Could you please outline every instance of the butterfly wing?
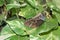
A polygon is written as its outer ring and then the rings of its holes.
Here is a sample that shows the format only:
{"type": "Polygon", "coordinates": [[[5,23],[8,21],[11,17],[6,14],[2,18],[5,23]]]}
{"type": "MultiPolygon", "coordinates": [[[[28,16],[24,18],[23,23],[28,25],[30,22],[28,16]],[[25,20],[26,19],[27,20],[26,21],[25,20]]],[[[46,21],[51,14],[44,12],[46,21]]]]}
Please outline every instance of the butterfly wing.
{"type": "Polygon", "coordinates": [[[27,26],[32,27],[38,27],[39,26],[44,22],[45,18],[44,14],[39,14],[34,17],[24,22],[26,23],[23,23],[27,26]]]}

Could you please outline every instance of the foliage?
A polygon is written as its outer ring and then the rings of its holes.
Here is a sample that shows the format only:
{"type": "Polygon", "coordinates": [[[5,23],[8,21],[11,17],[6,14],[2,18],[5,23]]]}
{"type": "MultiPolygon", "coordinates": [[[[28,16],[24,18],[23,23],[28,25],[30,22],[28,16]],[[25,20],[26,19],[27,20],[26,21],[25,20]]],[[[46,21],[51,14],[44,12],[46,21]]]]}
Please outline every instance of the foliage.
{"type": "Polygon", "coordinates": [[[2,25],[3,23],[2,21],[5,21],[8,24],[4,25],[4,27],[3,27],[2,31],[0,32],[0,38],[1,40],[60,40],[60,26],[59,25],[60,24],[60,3],[59,0],[46,0],[46,2],[44,0],[0,0],[0,9],[3,9],[2,11],[0,10],[1,12],[0,12],[0,25],[2,25]],[[40,13],[45,10],[44,6],[49,7],[50,9],[48,9],[52,11],[52,17],[49,17],[49,18],[46,17],[45,22],[41,26],[35,28],[31,28],[24,25],[24,23],[26,20],[24,18],[29,19],[35,16],[35,15],[37,15],[39,11],[40,13]],[[19,16],[21,16],[20,19],[19,16]],[[1,8],[3,6],[3,8],[1,8]],[[23,18],[23,17],[25,17],[23,18]],[[45,2],[45,3],[44,2],[45,2]],[[21,18],[22,17],[22,18],[21,18]],[[59,23],[59,24],[58,24],[59,23]]]}

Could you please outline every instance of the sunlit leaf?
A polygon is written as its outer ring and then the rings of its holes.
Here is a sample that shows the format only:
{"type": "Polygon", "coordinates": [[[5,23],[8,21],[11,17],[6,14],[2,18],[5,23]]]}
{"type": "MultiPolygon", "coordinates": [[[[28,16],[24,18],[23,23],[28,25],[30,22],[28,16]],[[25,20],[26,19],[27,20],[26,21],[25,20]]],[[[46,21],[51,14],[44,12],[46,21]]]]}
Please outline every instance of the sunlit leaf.
{"type": "Polygon", "coordinates": [[[2,29],[1,34],[2,35],[11,34],[15,34],[14,33],[10,28],[9,25],[7,25],[2,29]]]}
{"type": "Polygon", "coordinates": [[[60,10],[60,4],[59,0],[55,1],[57,0],[53,0],[53,2],[60,10]]]}
{"type": "Polygon", "coordinates": [[[37,6],[36,3],[36,1],[34,0],[26,0],[26,1],[32,8],[39,9],[35,6],[37,6]]]}
{"type": "Polygon", "coordinates": [[[26,6],[28,7],[21,9],[20,14],[20,15],[28,19],[29,18],[34,17],[32,16],[36,15],[36,10],[31,8],[30,6],[26,6]]]}
{"type": "Polygon", "coordinates": [[[54,15],[56,15],[57,18],[59,23],[60,23],[60,14],[57,12],[53,11],[54,15]]]}
{"type": "Polygon", "coordinates": [[[0,26],[3,27],[0,33],[0,40],[60,40],[60,26],[58,26],[58,21],[60,24],[60,4],[59,0],[0,0],[0,6],[3,6],[4,7],[3,12],[3,14],[0,14],[0,26]],[[53,15],[48,15],[47,17],[47,14],[44,21],[40,26],[33,28],[29,27],[25,25],[24,26],[24,22],[28,19],[29,19],[44,11],[45,13],[46,10],[45,9],[49,7],[50,8],[49,11],[51,8],[52,14],[53,15]],[[3,20],[4,21],[7,23],[5,26],[3,26],[4,24],[1,26],[3,20]],[[5,16],[7,17],[8,16],[12,16],[6,19],[8,20],[5,20],[5,16]],[[7,13],[4,12],[8,11],[7,12],[7,13]],[[24,19],[25,17],[26,19],[26,20],[24,19]],[[3,15],[6,14],[8,15],[3,15]]]}
{"type": "Polygon", "coordinates": [[[11,28],[16,34],[21,35],[26,35],[25,28],[22,21],[17,20],[13,20],[11,21],[7,21],[7,22],[11,28]]]}
{"type": "Polygon", "coordinates": [[[46,22],[45,22],[39,27],[35,30],[36,31],[31,34],[36,35],[42,33],[47,32],[53,29],[57,28],[58,24],[58,23],[57,19],[55,19],[49,18],[51,19],[46,19],[46,22]]]}
{"type": "Polygon", "coordinates": [[[2,35],[0,36],[0,40],[4,40],[7,39],[7,38],[12,36],[16,34],[5,34],[7,35],[2,35]]]}
{"type": "Polygon", "coordinates": [[[19,8],[20,6],[20,4],[7,4],[6,6],[7,10],[9,10],[13,8],[19,8]]]}
{"type": "Polygon", "coordinates": [[[16,35],[12,36],[6,39],[7,40],[29,40],[29,37],[27,36],[19,36],[16,35]]]}
{"type": "Polygon", "coordinates": [[[8,25],[7,25],[2,29],[0,37],[1,40],[7,39],[7,38],[12,36],[16,34],[10,29],[8,25]]]}
{"type": "Polygon", "coordinates": [[[47,0],[47,3],[48,7],[49,7],[53,10],[60,13],[60,11],[58,10],[60,10],[55,3],[55,1],[51,0],[52,1],[47,0]]]}

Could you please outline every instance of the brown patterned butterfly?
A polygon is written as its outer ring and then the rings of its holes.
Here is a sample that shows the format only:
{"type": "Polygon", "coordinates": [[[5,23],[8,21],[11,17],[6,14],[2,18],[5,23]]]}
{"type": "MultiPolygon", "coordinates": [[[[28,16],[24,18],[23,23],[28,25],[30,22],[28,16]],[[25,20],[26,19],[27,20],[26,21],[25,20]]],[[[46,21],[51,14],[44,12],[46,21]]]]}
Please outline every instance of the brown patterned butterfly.
{"type": "Polygon", "coordinates": [[[34,17],[30,19],[26,20],[24,24],[27,26],[34,28],[39,26],[42,25],[43,21],[44,23],[45,17],[45,13],[43,12],[44,13],[40,13],[38,14],[34,17]]]}

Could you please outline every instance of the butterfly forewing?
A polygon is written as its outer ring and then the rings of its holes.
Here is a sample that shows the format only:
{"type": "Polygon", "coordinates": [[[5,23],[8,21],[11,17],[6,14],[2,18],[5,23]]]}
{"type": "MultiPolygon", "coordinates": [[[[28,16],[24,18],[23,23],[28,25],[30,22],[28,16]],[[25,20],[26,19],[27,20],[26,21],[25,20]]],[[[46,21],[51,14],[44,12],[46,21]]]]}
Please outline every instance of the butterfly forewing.
{"type": "Polygon", "coordinates": [[[41,13],[43,14],[40,13],[34,17],[30,19],[26,20],[24,24],[27,26],[32,27],[38,27],[39,26],[44,22],[45,18],[45,14],[41,13]]]}

